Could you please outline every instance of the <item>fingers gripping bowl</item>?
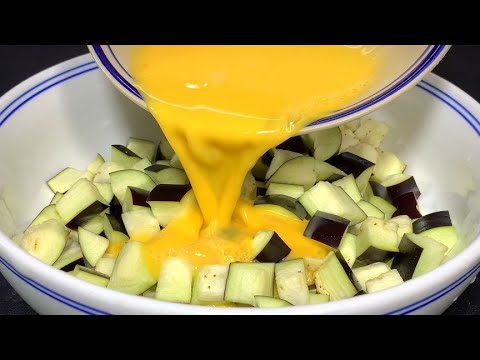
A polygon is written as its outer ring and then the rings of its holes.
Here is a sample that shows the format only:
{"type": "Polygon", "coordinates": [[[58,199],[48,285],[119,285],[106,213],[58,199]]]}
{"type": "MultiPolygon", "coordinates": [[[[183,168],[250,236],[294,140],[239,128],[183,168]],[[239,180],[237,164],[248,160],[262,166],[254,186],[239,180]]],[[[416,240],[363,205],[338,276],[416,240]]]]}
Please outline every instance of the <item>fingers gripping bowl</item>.
{"type": "MultiPolygon", "coordinates": [[[[32,158],[28,174],[19,170],[30,157],[26,154],[20,157],[23,164],[17,164],[11,159],[1,159],[10,171],[2,175],[3,197],[20,228],[25,227],[29,222],[50,199],[51,193],[44,183],[61,169],[74,164],[84,169],[92,159],[89,149],[108,155],[110,144],[125,143],[130,136],[157,141],[156,125],[150,118],[113,92],[91,64],[83,57],[39,75],[22,89],[15,89],[6,96],[7,100],[2,109],[14,101],[2,115],[1,144],[11,150],[22,151],[7,135],[17,134],[16,142],[27,142],[32,139],[39,114],[46,121],[41,125],[66,136],[46,139],[35,139],[43,151],[40,158],[49,160],[40,164],[32,158]],[[60,101],[65,112],[61,114],[50,113],[51,104],[60,101]],[[71,157],[58,156],[59,148],[73,149],[71,157]],[[96,126],[103,132],[95,136],[89,129],[96,126]],[[36,203],[32,199],[38,198],[39,191],[43,198],[36,203]],[[68,70],[72,70],[54,79],[50,78],[68,70]],[[136,119],[135,126],[129,125],[132,117],[136,119]],[[62,129],[64,123],[66,118],[69,125],[62,129]],[[36,86],[33,92],[24,93],[36,86]],[[32,188],[32,183],[38,184],[37,188],[32,188]]],[[[427,82],[416,88],[412,97],[408,95],[371,116],[378,120],[386,121],[397,136],[387,141],[384,147],[397,153],[408,165],[423,192],[420,203],[425,213],[438,210],[449,209],[455,224],[467,241],[474,240],[478,231],[478,209],[475,209],[476,163],[464,154],[476,152],[478,148],[474,114],[478,111],[478,105],[462,92],[440,79],[431,75],[427,82]],[[452,170],[448,175],[441,165],[435,166],[434,161],[425,161],[422,157],[443,157],[452,170]],[[459,149],[441,149],[445,138],[471,147],[459,149]],[[454,124],[455,134],[438,124],[438,119],[454,124]],[[407,126],[414,126],[418,133],[412,135],[407,126]],[[459,103],[441,95],[442,91],[459,103]]],[[[258,309],[216,309],[160,302],[126,295],[95,287],[50,268],[23,252],[6,238],[1,238],[2,272],[26,300],[40,312],[80,311],[89,313],[176,312],[218,312],[223,313],[254,312],[258,309]]],[[[262,310],[263,312],[312,313],[381,312],[442,311],[467,284],[477,270],[478,250],[474,241],[472,247],[431,273],[384,292],[317,306],[298,307],[279,310],[262,310]]]]}

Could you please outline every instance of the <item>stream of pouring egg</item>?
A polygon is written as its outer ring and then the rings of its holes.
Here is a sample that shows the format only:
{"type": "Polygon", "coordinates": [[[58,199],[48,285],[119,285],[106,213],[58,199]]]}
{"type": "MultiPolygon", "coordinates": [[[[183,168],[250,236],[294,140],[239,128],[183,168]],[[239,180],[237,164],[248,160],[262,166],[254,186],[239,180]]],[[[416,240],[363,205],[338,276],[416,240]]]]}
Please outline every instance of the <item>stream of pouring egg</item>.
{"type": "Polygon", "coordinates": [[[276,231],[292,250],[289,257],[324,257],[327,251],[323,245],[302,235],[307,222],[294,217],[284,216],[252,206],[251,202],[239,198],[245,176],[262,154],[289,138],[309,123],[355,101],[371,84],[377,70],[378,62],[373,53],[363,54],[361,49],[338,45],[326,46],[219,46],[137,46],[133,58],[132,75],[149,109],[178,156],[190,180],[195,197],[191,196],[189,208],[153,238],[139,236],[134,240],[143,241],[145,246],[144,255],[152,273],[157,275],[166,256],[181,256],[196,266],[251,260],[251,241],[256,232],[263,229],[276,231]]]}

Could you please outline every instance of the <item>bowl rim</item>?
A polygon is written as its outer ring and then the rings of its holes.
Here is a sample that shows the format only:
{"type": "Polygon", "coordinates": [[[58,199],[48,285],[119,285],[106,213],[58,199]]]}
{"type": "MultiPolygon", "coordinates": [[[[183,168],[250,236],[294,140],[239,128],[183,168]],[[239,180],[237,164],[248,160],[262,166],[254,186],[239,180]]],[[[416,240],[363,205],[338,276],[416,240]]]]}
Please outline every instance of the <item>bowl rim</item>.
{"type": "MultiPolygon", "coordinates": [[[[85,282],[40,261],[22,249],[0,231],[0,263],[32,286],[49,291],[50,295],[56,293],[61,299],[67,299],[84,313],[103,314],[110,313],[100,308],[108,309],[107,304],[121,305],[125,309],[134,312],[137,307],[152,313],[164,312],[192,314],[326,314],[345,309],[369,309],[373,305],[387,307],[392,303],[392,299],[416,299],[418,288],[436,288],[440,290],[412,304],[390,312],[388,314],[413,312],[416,304],[434,301],[436,295],[458,286],[480,269],[480,235],[456,256],[438,268],[423,276],[409,281],[399,286],[381,292],[319,305],[292,306],[288,308],[272,309],[244,308],[218,308],[187,304],[171,303],[122,293],[85,282]],[[97,308],[79,302],[56,292],[49,288],[68,289],[68,294],[80,294],[91,297],[92,301],[103,304],[97,308]]],[[[30,90],[49,80],[52,76],[66,73],[77,68],[77,75],[96,69],[88,53],[51,67],[29,78],[13,88],[0,98],[0,109],[4,109],[19,99],[23,99],[30,90]]],[[[459,105],[480,115],[480,104],[458,87],[434,74],[428,74],[428,81],[440,86],[448,87],[450,95],[453,91],[456,98],[462,100],[459,105]]],[[[475,129],[479,135],[480,130],[475,129]]]]}
{"type": "MultiPolygon", "coordinates": [[[[325,118],[313,122],[300,131],[300,135],[313,131],[338,125],[366,115],[372,112],[396,98],[413,87],[420,81],[440,62],[451,47],[451,45],[427,45],[422,53],[409,68],[392,82],[385,87],[369,97],[325,118]]],[[[103,72],[119,91],[136,104],[146,110],[146,106],[140,94],[134,85],[132,77],[121,63],[110,45],[93,45],[87,45],[92,56],[103,72]]]]}

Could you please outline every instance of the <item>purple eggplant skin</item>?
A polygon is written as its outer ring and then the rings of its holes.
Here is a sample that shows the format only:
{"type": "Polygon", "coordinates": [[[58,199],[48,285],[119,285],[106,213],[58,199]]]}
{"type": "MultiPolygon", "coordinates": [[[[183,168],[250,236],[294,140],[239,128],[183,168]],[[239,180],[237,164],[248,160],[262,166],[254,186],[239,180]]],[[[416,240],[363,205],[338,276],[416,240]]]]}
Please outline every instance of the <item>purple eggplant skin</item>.
{"type": "Polygon", "coordinates": [[[170,167],[166,165],[156,164],[149,166],[143,170],[146,171],[154,172],[156,173],[166,169],[169,169],[170,167]]]}
{"type": "Polygon", "coordinates": [[[366,294],[365,291],[361,290],[360,290],[353,296],[357,296],[364,295],[366,294]]]}
{"type": "Polygon", "coordinates": [[[412,192],[414,193],[416,198],[418,199],[420,197],[421,193],[415,180],[413,176],[408,179],[398,184],[390,186],[391,187],[386,188],[391,199],[394,199],[407,193],[412,192]]]}
{"type": "Polygon", "coordinates": [[[308,155],[310,154],[309,148],[305,145],[302,139],[298,136],[295,136],[288,139],[276,147],[278,149],[286,150],[299,153],[301,154],[308,155]]]}
{"type": "Polygon", "coordinates": [[[269,195],[257,197],[254,203],[254,205],[266,204],[270,204],[280,206],[293,213],[302,220],[306,219],[308,214],[302,204],[296,199],[289,196],[278,194],[273,195],[269,195]]]}
{"type": "Polygon", "coordinates": [[[159,184],[151,191],[146,201],[180,201],[187,192],[191,190],[191,185],[185,185],[163,184],[159,184]]]}
{"type": "Polygon", "coordinates": [[[78,265],[84,266],[84,259],[82,258],[79,259],[71,263],[64,266],[64,267],[60,269],[65,272],[69,272],[73,270],[74,270],[75,266],[78,265]]]}
{"type": "Polygon", "coordinates": [[[260,196],[262,197],[266,196],[266,190],[267,190],[266,188],[258,187],[257,187],[256,191],[257,197],[260,196]]]}
{"type": "Polygon", "coordinates": [[[119,217],[117,217],[111,214],[105,214],[106,217],[110,223],[114,231],[118,231],[123,233],[127,235],[127,232],[122,220],[121,216],[119,217]]]}
{"type": "Polygon", "coordinates": [[[393,260],[391,268],[397,270],[404,281],[410,280],[412,277],[420,257],[424,249],[414,243],[409,239],[407,234],[405,234],[399,244],[399,248],[400,252],[397,254],[393,260]]]}
{"type": "Polygon", "coordinates": [[[447,226],[452,226],[452,222],[450,216],[449,211],[438,211],[440,212],[435,212],[424,216],[419,218],[413,222],[413,233],[418,234],[422,232],[433,228],[447,226]]]}
{"type": "Polygon", "coordinates": [[[115,218],[120,220],[121,222],[121,216],[123,212],[122,206],[116,197],[115,195],[110,203],[110,215],[114,216],[115,218]]]}
{"type": "Polygon", "coordinates": [[[336,215],[325,213],[318,210],[310,220],[305,230],[303,235],[312,239],[320,242],[337,250],[342,239],[349,224],[349,220],[336,215]]]}
{"type": "Polygon", "coordinates": [[[133,205],[141,206],[145,207],[149,207],[148,203],[146,202],[150,192],[146,191],[146,190],[134,187],[129,187],[132,197],[133,205]]]}
{"type": "Polygon", "coordinates": [[[334,253],[348,277],[349,277],[349,279],[358,291],[359,291],[363,290],[360,284],[356,278],[352,270],[349,266],[348,264],[339,250],[334,250],[334,253]]]}
{"type": "Polygon", "coordinates": [[[344,152],[333,157],[325,161],[335,167],[345,172],[347,175],[352,174],[357,177],[365,170],[370,167],[376,165],[368,160],[348,152],[344,152]]]}
{"type": "Polygon", "coordinates": [[[94,203],[89,206],[81,212],[73,219],[65,226],[69,228],[70,229],[75,230],[84,223],[87,219],[97,215],[104,211],[108,206],[98,201],[95,201],[94,203]]]}
{"type": "Polygon", "coordinates": [[[126,155],[128,156],[140,158],[141,157],[126,147],[122,145],[112,145],[112,147],[114,147],[118,150],[122,152],[126,155]]]}
{"type": "Polygon", "coordinates": [[[359,264],[356,264],[356,268],[360,264],[364,266],[377,262],[386,262],[395,256],[398,253],[394,252],[387,251],[370,246],[366,251],[359,256],[356,260],[359,264]]]}
{"type": "Polygon", "coordinates": [[[393,216],[393,217],[401,215],[407,215],[412,219],[416,219],[422,217],[422,216],[417,207],[418,205],[416,197],[413,192],[408,192],[394,199],[393,199],[392,203],[397,209],[393,216]]]}
{"type": "Polygon", "coordinates": [[[387,201],[391,203],[392,201],[392,199],[389,193],[388,189],[379,183],[374,181],[369,181],[370,185],[372,189],[373,194],[382,198],[387,201]]]}
{"type": "Polygon", "coordinates": [[[290,254],[291,250],[285,242],[281,238],[277,233],[274,233],[270,240],[262,250],[256,257],[255,259],[260,262],[271,262],[275,263],[279,262],[283,259],[290,254]]]}

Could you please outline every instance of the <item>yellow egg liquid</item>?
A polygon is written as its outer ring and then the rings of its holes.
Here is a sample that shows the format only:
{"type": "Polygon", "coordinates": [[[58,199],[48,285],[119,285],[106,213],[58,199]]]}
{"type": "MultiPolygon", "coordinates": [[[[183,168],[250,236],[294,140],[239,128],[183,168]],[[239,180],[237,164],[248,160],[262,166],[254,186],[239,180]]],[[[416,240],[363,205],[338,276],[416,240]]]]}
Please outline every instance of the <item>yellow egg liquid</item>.
{"type": "Polygon", "coordinates": [[[254,207],[250,201],[240,198],[243,181],[258,159],[268,150],[294,135],[306,125],[355,101],[371,84],[378,70],[378,60],[373,53],[363,54],[360,48],[339,45],[324,46],[137,46],[133,58],[132,75],[149,109],[176,153],[190,180],[194,195],[184,200],[189,202],[188,210],[153,237],[140,236],[131,239],[144,242],[143,255],[152,275],[157,276],[166,256],[179,256],[189,261],[196,267],[207,264],[224,264],[236,261],[252,261],[252,237],[260,230],[275,230],[292,250],[289,257],[324,257],[329,250],[320,243],[302,236],[307,223],[293,216],[281,215],[260,207],[254,207]]]}

